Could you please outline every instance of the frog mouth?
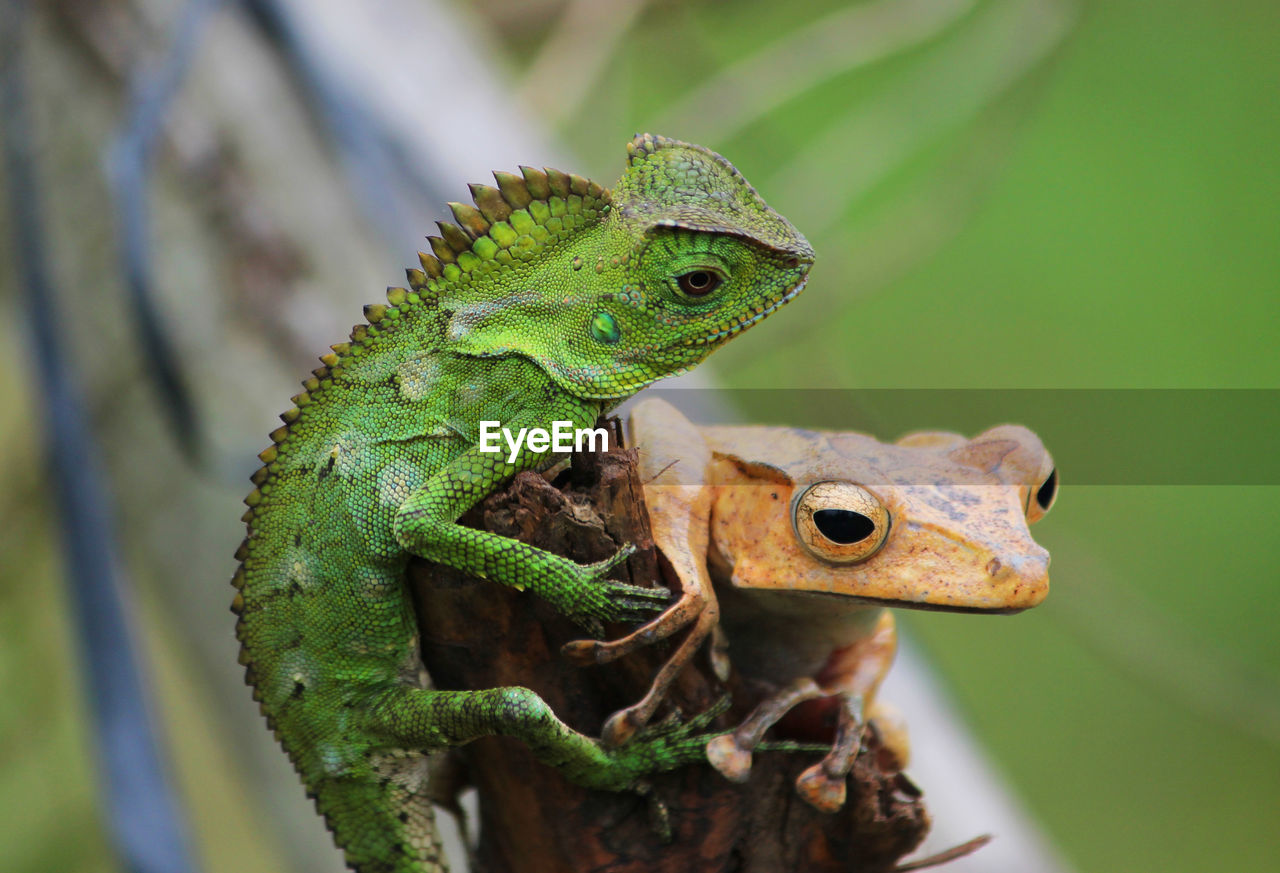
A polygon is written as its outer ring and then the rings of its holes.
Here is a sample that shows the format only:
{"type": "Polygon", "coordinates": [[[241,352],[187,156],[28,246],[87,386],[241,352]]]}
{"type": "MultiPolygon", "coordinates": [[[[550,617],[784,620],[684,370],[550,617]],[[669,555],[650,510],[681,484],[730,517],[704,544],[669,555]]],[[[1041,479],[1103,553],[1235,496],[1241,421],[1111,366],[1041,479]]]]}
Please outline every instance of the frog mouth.
{"type": "Polygon", "coordinates": [[[853,602],[879,607],[966,614],[1010,615],[1019,613],[1031,607],[1014,607],[1004,606],[986,607],[944,604],[915,601],[896,598],[879,598],[820,591],[803,592],[823,598],[830,598],[845,603],[853,602]]]}
{"type": "Polygon", "coordinates": [[[803,290],[807,282],[807,276],[802,279],[791,289],[778,299],[760,310],[741,319],[730,326],[714,333],[686,340],[677,345],[681,346],[697,346],[718,343],[743,331],[767,317],[792,300],[803,290]]]}

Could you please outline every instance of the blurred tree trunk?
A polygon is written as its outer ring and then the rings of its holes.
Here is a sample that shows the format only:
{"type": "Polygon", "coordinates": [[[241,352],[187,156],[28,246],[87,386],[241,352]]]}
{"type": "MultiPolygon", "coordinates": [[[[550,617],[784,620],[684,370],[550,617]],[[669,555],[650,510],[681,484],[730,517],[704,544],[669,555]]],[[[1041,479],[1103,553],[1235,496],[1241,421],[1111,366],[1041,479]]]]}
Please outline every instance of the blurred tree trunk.
{"type": "MultiPolygon", "coordinates": [[[[207,453],[199,466],[181,456],[152,384],[152,365],[140,355],[136,319],[121,278],[115,206],[104,171],[106,154],[132,110],[130,95],[136,73],[156,70],[184,4],[142,0],[29,2],[22,34],[38,164],[37,179],[64,340],[109,470],[118,532],[134,587],[139,642],[158,695],[158,712],[205,871],[338,871],[346,868],[244,687],[228,602],[247,476],[298,379],[359,315],[359,306],[396,278],[397,258],[370,232],[283,61],[233,2],[207,17],[185,84],[166,113],[147,190],[149,239],[160,315],[199,415],[207,453]]],[[[0,734],[6,749],[0,792],[0,855],[11,870],[110,871],[111,854],[101,832],[95,769],[68,622],[39,434],[39,374],[31,370],[17,299],[8,210],[0,220],[0,534],[0,672],[6,692],[0,704],[0,734]]]]}

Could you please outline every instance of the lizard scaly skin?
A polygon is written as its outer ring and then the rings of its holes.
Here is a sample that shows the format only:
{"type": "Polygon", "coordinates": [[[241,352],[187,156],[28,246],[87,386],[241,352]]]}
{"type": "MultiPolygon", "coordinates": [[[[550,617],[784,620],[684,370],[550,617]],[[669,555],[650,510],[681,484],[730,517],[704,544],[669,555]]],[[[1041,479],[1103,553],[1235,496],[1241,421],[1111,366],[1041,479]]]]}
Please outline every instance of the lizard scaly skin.
{"type": "Polygon", "coordinates": [[[643,134],[628,145],[628,167],[612,193],[576,175],[522,168],[521,174],[495,173],[497,187],[472,185],[474,204],[451,204],[457,225],[444,223],[405,288],[389,289],[388,303],[366,306],[367,322],[325,356],[273,436],[250,496],[233,604],[247,681],[352,868],[362,873],[438,873],[445,870],[428,799],[426,753],[497,733],[519,737],[545,762],[584,786],[621,791],[652,772],[703,759],[702,721],[646,734],[615,750],[564,726],[537,695],[525,688],[438,692],[423,682],[413,609],[405,587],[406,564],[413,554],[536,594],[592,631],[603,621],[638,620],[662,608],[667,591],[623,584],[604,577],[630,550],[588,567],[503,537],[458,526],[457,518],[513,474],[548,464],[555,456],[523,447],[515,457],[479,451],[479,422],[493,419],[512,430],[566,420],[581,428],[649,383],[695,366],[715,347],[769,314],[799,293],[814,255],[808,244],[721,156],[698,146],[643,134]]]}

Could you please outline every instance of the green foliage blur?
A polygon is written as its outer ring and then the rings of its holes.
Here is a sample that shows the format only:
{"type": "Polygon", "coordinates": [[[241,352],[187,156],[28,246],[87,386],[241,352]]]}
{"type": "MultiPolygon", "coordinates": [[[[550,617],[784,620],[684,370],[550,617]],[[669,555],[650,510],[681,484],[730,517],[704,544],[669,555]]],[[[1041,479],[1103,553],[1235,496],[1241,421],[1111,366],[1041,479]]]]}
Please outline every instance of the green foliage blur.
{"type": "MultiPolygon", "coordinates": [[[[902,17],[868,15],[845,33],[840,3],[782,4],[764,2],[661,4],[649,9],[561,130],[581,153],[609,159],[634,127],[710,144],[733,160],[772,203],[808,234],[820,256],[806,295],[750,338],[729,346],[708,364],[751,421],[836,426],[823,388],[1227,389],[1280,387],[1280,102],[1280,20],[1273,2],[1026,2],[856,4],[863,13],[895,5],[902,17]],[[720,92],[705,84],[727,73],[763,76],[720,92]]],[[[1274,477],[1249,486],[1179,484],[1180,445],[1202,454],[1229,479],[1271,461],[1220,442],[1188,392],[1186,408],[1148,450],[1170,461],[1168,484],[1074,484],[1069,459],[1059,456],[1064,485],[1057,507],[1035,532],[1053,554],[1053,592],[1043,607],[1011,619],[917,614],[900,619],[948,678],[967,715],[1029,806],[1080,870],[1259,871],[1280,869],[1280,842],[1268,834],[1280,794],[1280,618],[1274,477]]],[[[1083,416],[1031,421],[1015,406],[1001,412],[1038,430],[1047,444],[1130,447],[1122,424],[1083,416]]],[[[969,426],[958,410],[941,410],[914,428],[969,426]]],[[[1256,394],[1260,421],[1280,424],[1275,394],[1256,394]]]]}

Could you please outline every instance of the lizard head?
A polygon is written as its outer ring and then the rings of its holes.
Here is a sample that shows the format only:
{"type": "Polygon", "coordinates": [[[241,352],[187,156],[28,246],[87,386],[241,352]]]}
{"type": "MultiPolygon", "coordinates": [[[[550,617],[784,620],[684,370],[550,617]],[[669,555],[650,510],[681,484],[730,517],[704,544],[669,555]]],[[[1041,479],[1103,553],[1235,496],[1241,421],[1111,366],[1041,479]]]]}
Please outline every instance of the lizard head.
{"type": "Polygon", "coordinates": [[[442,236],[430,238],[434,255],[422,254],[425,273],[418,276],[436,305],[447,313],[446,336],[456,352],[477,356],[522,355],[535,361],[567,392],[586,399],[624,399],[652,382],[691,369],[719,345],[774,312],[801,291],[814,256],[811,246],[788,221],[772,209],[725,158],[703,147],[643,133],[628,145],[628,166],[612,192],[582,178],[552,170],[521,169],[522,175],[495,173],[499,187],[472,186],[476,206],[451,203],[458,225],[441,223],[442,236]]]}
{"type": "Polygon", "coordinates": [[[774,312],[801,292],[814,257],[812,247],[790,222],[772,209],[726,159],[704,147],[644,134],[630,142],[628,167],[612,193],[612,209],[606,220],[606,238],[620,253],[601,264],[602,285],[588,329],[588,337],[609,362],[608,369],[579,382],[579,388],[597,396],[633,393],[651,382],[690,369],[721,344],[774,312]]]}

